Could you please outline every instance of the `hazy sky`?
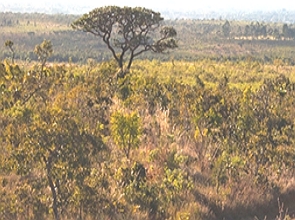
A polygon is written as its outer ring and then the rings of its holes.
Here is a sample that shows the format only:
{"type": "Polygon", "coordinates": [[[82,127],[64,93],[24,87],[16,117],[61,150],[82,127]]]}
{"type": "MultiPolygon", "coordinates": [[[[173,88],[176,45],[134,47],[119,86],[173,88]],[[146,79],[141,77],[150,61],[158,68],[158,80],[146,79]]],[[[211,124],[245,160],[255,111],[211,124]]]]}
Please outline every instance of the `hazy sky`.
{"type": "MultiPolygon", "coordinates": [[[[7,0],[5,4],[17,4],[21,5],[34,4],[39,7],[46,7],[50,4],[55,3],[59,3],[63,5],[68,4],[72,6],[83,6],[83,8],[92,8],[99,7],[107,5],[130,6],[140,6],[145,7],[156,10],[188,10],[204,9],[208,10],[229,9],[236,9],[241,10],[245,9],[249,10],[253,9],[254,10],[261,9],[265,10],[282,9],[295,9],[295,0],[203,0],[199,1],[187,0],[7,0]]],[[[85,13],[83,10],[81,13],[85,13]]]]}
{"type": "Polygon", "coordinates": [[[295,8],[295,4],[294,0],[236,0],[203,0],[199,1],[189,0],[124,0],[109,0],[108,3],[111,4],[120,5],[129,4],[133,6],[137,5],[144,6],[151,8],[172,9],[180,9],[191,10],[199,8],[209,8],[214,9],[223,8],[248,9],[255,8],[253,9],[262,8],[260,9],[267,8],[273,9],[276,8],[291,8],[289,7],[295,8]]]}

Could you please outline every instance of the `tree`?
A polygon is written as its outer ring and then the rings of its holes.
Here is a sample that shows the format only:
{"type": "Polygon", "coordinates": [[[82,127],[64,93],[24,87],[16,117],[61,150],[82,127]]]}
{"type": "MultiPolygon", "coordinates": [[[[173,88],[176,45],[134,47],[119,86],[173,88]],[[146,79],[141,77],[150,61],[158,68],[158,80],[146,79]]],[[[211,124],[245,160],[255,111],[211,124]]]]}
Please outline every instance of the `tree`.
{"type": "Polygon", "coordinates": [[[12,54],[12,63],[14,63],[14,59],[15,53],[13,47],[14,43],[10,40],[8,40],[5,42],[5,46],[8,47],[12,54]]]}
{"type": "Polygon", "coordinates": [[[139,116],[135,113],[128,114],[124,114],[119,112],[116,112],[112,115],[111,120],[111,129],[112,135],[114,138],[115,143],[123,150],[125,155],[128,160],[130,158],[129,157],[131,149],[135,149],[139,147],[140,141],[141,128],[140,124],[140,120],[139,116]]]}
{"type": "Polygon", "coordinates": [[[35,46],[34,52],[38,57],[41,63],[41,72],[43,72],[45,64],[46,64],[48,58],[52,55],[53,51],[52,45],[51,41],[47,40],[45,40],[40,44],[35,46]]]}
{"type": "Polygon", "coordinates": [[[260,34],[264,37],[268,36],[267,35],[267,30],[266,25],[262,25],[260,30],[260,34]]]}
{"type": "Polygon", "coordinates": [[[231,27],[231,26],[228,20],[226,20],[226,21],[222,26],[222,32],[224,36],[224,37],[229,38],[230,37],[231,27]]]}
{"type": "Polygon", "coordinates": [[[282,29],[282,33],[285,39],[290,37],[291,35],[291,31],[288,26],[287,24],[284,24],[282,29]]]}
{"type": "Polygon", "coordinates": [[[159,39],[154,40],[155,35],[154,32],[161,26],[160,23],[163,19],[160,14],[149,9],[138,7],[133,8],[129,7],[125,7],[121,8],[116,6],[108,6],[106,7],[97,8],[84,15],[77,20],[73,22],[72,26],[74,29],[90,33],[101,38],[111,52],[117,63],[121,71],[121,77],[124,77],[130,68],[135,57],[136,57],[145,52],[150,51],[158,53],[162,53],[168,49],[173,49],[177,47],[176,39],[174,38],[177,34],[176,30],[172,27],[163,27],[159,32],[159,39]],[[127,71],[123,71],[125,58],[128,57],[127,71]]]}
{"type": "MultiPolygon", "coordinates": [[[[14,175],[19,177],[17,181],[11,181],[8,177],[9,184],[22,186],[15,189],[11,194],[15,194],[19,210],[11,210],[12,214],[24,215],[28,219],[46,219],[45,215],[51,212],[55,220],[64,219],[66,209],[82,210],[86,205],[86,201],[90,200],[87,193],[90,187],[87,186],[93,166],[93,160],[97,163],[101,160],[101,152],[105,152],[106,147],[102,139],[100,125],[90,112],[86,114],[87,99],[95,99],[90,93],[85,94],[83,90],[64,75],[63,70],[58,71],[57,67],[49,69],[50,73],[48,77],[37,78],[34,71],[24,71],[15,65],[0,64],[0,91],[1,95],[0,104],[0,145],[0,182],[5,171],[7,176],[14,175]],[[90,125],[85,117],[93,119],[94,125],[90,125]],[[67,85],[68,90],[60,85],[67,85]],[[77,105],[83,103],[83,107],[77,105]]],[[[3,199],[0,199],[0,219],[4,218],[1,212],[3,205],[3,199]]],[[[0,197],[7,197],[1,194],[3,190],[0,184],[0,197]]],[[[99,170],[95,173],[99,176],[99,170]]],[[[9,216],[3,219],[10,219],[9,216]]]]}
{"type": "Polygon", "coordinates": [[[251,35],[251,29],[249,25],[246,25],[244,30],[244,34],[246,37],[250,37],[251,35]]]}

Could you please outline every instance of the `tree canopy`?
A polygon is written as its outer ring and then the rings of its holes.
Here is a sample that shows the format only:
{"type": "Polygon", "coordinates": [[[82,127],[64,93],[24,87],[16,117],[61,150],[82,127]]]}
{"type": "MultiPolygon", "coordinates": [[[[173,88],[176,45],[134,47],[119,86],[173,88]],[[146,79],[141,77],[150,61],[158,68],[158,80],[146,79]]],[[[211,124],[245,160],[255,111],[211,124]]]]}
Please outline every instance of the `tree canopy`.
{"type": "Polygon", "coordinates": [[[159,32],[155,33],[161,26],[160,22],[164,20],[158,12],[155,12],[149,9],[138,7],[133,8],[129,7],[108,6],[106,7],[97,8],[85,14],[80,18],[71,24],[74,29],[90,33],[101,38],[111,52],[117,62],[120,69],[123,70],[125,60],[127,63],[127,70],[129,70],[135,57],[145,52],[150,51],[158,53],[162,53],[169,49],[173,49],[177,47],[177,44],[175,38],[177,34],[176,30],[172,27],[162,27],[159,32]]]}

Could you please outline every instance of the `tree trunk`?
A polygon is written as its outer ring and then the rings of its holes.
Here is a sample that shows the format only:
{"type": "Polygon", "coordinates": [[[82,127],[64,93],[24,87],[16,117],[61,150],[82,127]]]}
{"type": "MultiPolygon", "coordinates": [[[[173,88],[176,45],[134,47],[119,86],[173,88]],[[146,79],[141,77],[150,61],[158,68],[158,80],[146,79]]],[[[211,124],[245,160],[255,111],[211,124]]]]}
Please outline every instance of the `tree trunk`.
{"type": "Polygon", "coordinates": [[[52,195],[53,200],[52,209],[53,207],[54,219],[56,220],[60,220],[59,214],[58,211],[58,206],[57,195],[56,188],[53,181],[51,174],[51,168],[52,168],[51,164],[52,160],[50,156],[47,160],[45,156],[43,156],[43,159],[46,165],[47,178],[52,195]]]}
{"type": "Polygon", "coordinates": [[[83,200],[81,201],[80,202],[79,215],[79,220],[83,220],[83,200]]]}
{"type": "Polygon", "coordinates": [[[57,195],[54,184],[52,180],[51,176],[48,172],[47,175],[48,180],[52,195],[53,199],[53,204],[52,206],[55,220],[60,220],[58,210],[57,199],[57,195]]]}
{"type": "Polygon", "coordinates": [[[132,51],[130,56],[127,68],[129,71],[133,62],[134,56],[134,52],[132,51]]]}

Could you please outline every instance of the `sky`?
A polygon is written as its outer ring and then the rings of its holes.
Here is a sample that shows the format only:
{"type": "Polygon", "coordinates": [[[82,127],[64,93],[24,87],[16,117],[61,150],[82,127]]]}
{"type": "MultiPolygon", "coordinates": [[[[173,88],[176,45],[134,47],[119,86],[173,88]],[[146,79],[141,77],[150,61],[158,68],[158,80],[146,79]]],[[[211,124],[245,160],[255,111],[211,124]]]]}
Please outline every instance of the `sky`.
{"type": "Polygon", "coordinates": [[[271,9],[280,8],[291,8],[295,9],[295,4],[294,0],[263,0],[203,0],[199,1],[189,0],[134,0],[108,0],[108,4],[114,3],[112,4],[119,5],[130,4],[131,6],[135,6],[139,4],[151,8],[169,9],[180,10],[192,10],[198,8],[220,9],[219,8],[225,9],[229,8],[240,9],[252,9],[256,8],[260,9],[267,8],[271,9]]]}
{"type": "MultiPolygon", "coordinates": [[[[42,7],[46,8],[50,4],[54,4],[69,5],[72,7],[82,7],[86,10],[104,6],[108,5],[129,6],[133,7],[138,6],[144,7],[155,10],[162,10],[185,11],[193,11],[197,9],[206,10],[233,10],[231,9],[240,10],[263,10],[286,9],[290,9],[295,10],[295,4],[294,0],[239,0],[203,0],[199,1],[187,0],[105,0],[101,1],[97,0],[8,0],[3,4],[7,4],[24,5],[35,5],[39,8],[42,7]]],[[[81,11],[81,14],[87,12],[89,11],[81,11]]]]}

